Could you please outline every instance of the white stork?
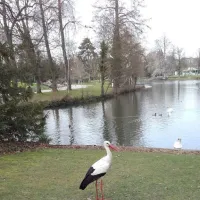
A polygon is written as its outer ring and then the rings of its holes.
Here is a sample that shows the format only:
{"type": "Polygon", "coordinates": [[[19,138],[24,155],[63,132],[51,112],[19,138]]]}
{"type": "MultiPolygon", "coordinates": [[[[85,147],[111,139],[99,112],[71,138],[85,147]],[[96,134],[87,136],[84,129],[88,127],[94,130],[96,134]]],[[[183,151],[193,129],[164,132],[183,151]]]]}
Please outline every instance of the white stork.
{"type": "MultiPolygon", "coordinates": [[[[104,147],[107,153],[108,154],[96,162],[90,167],[85,176],[83,180],[80,185],[79,189],[80,189],[84,190],[89,184],[95,181],[96,181],[96,185],[95,183],[96,189],[96,200],[99,200],[98,195],[98,185],[97,180],[106,174],[111,165],[112,159],[112,154],[110,150],[111,149],[116,150],[118,149],[114,146],[108,141],[104,141],[104,147]]],[[[101,179],[100,187],[101,185],[101,190],[102,200],[104,200],[103,189],[103,182],[101,179]]]]}

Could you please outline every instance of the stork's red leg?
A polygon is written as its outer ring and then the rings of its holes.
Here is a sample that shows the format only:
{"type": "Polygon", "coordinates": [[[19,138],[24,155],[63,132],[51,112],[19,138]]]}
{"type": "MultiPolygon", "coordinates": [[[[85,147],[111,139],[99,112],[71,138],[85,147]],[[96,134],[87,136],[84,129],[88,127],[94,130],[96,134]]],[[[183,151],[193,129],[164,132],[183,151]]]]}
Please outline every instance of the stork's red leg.
{"type": "Polygon", "coordinates": [[[98,195],[98,184],[97,179],[95,184],[96,188],[96,200],[99,200],[98,195]]]}
{"type": "Polygon", "coordinates": [[[104,200],[103,185],[103,182],[101,178],[101,190],[102,200],[104,200]]]}

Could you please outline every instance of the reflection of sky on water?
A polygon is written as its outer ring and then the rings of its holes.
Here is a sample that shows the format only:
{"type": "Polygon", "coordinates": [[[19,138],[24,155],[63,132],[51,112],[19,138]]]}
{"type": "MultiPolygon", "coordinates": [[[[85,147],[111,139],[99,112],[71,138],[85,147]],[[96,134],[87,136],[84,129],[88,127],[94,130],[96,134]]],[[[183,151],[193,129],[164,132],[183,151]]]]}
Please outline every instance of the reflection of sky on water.
{"type": "Polygon", "coordinates": [[[140,146],[172,148],[174,142],[178,137],[182,138],[183,147],[187,149],[200,149],[200,128],[199,124],[200,114],[200,91],[196,85],[197,81],[162,81],[158,82],[153,82],[151,89],[136,92],[131,94],[123,95],[115,99],[110,100],[103,103],[102,102],[88,105],[63,109],[44,111],[49,113],[46,128],[46,132],[53,139],[52,144],[101,144],[105,139],[121,145],[140,146]],[[167,114],[166,110],[168,106],[173,107],[174,111],[170,117],[167,114]],[[156,112],[158,116],[151,116],[156,112]],[[158,115],[162,113],[162,117],[158,115]]]}

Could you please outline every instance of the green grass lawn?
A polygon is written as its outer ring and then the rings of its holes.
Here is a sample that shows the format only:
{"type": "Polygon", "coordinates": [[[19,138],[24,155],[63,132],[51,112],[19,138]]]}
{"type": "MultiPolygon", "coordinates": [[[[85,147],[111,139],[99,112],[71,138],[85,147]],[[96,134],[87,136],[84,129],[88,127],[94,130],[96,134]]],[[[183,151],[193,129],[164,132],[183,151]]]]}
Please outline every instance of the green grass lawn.
{"type": "MultiPolygon", "coordinates": [[[[80,184],[89,166],[106,153],[101,150],[48,149],[29,152],[27,152],[4,156],[0,157],[0,200],[80,200],[95,199],[95,191],[94,184],[90,184],[84,191],[78,189],[80,184]]],[[[147,153],[125,152],[113,152],[113,164],[109,172],[104,178],[105,193],[106,199],[119,200],[200,200],[200,175],[199,171],[200,163],[200,157],[197,155],[177,155],[162,153],[147,153]]]]}
{"type": "MultiPolygon", "coordinates": [[[[47,101],[55,101],[60,100],[67,95],[68,95],[73,98],[75,97],[78,98],[90,96],[100,96],[101,92],[101,86],[100,82],[96,81],[95,81],[85,84],[85,83],[82,85],[88,85],[88,87],[86,88],[76,89],[69,91],[69,93],[65,90],[66,91],[51,92],[47,92],[40,94],[34,94],[33,98],[31,100],[32,102],[47,101]]],[[[106,89],[108,85],[108,83],[106,82],[104,87],[106,91],[106,89]]],[[[108,91],[111,91],[111,89],[110,87],[108,91]]]]}
{"type": "MultiPolygon", "coordinates": [[[[41,85],[41,89],[44,90],[46,90],[51,89],[49,87],[45,85],[41,85]]],[[[38,90],[36,89],[37,87],[36,83],[33,83],[31,86],[34,91],[38,90]]]]}
{"type": "MultiPolygon", "coordinates": [[[[24,83],[22,82],[18,82],[18,87],[25,87],[25,88],[29,86],[29,84],[24,83]]],[[[36,86],[37,88],[36,83],[34,83],[30,85],[33,90],[34,91],[36,91],[36,86]]],[[[41,86],[42,91],[43,90],[50,89],[48,86],[42,85],[41,86]]]]}

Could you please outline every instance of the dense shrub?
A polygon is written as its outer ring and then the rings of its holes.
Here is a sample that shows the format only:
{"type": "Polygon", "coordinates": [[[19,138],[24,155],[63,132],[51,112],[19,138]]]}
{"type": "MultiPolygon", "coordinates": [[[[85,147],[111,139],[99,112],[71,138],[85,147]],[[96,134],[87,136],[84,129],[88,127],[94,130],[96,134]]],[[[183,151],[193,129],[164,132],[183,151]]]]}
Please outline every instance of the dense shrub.
{"type": "Polygon", "coordinates": [[[28,103],[24,103],[17,105],[16,105],[14,101],[9,101],[8,103],[1,105],[0,106],[0,140],[3,141],[28,141],[26,140],[36,141],[43,135],[45,122],[45,118],[43,115],[43,108],[38,104],[28,103]]]}
{"type": "Polygon", "coordinates": [[[0,142],[5,141],[17,141],[21,142],[28,141],[38,141],[40,140],[49,142],[48,138],[44,134],[45,116],[43,116],[43,107],[39,104],[28,103],[28,100],[32,97],[33,93],[30,87],[19,87],[18,85],[20,75],[18,69],[14,64],[15,63],[11,57],[9,52],[9,48],[7,46],[0,43],[0,142]]]}

